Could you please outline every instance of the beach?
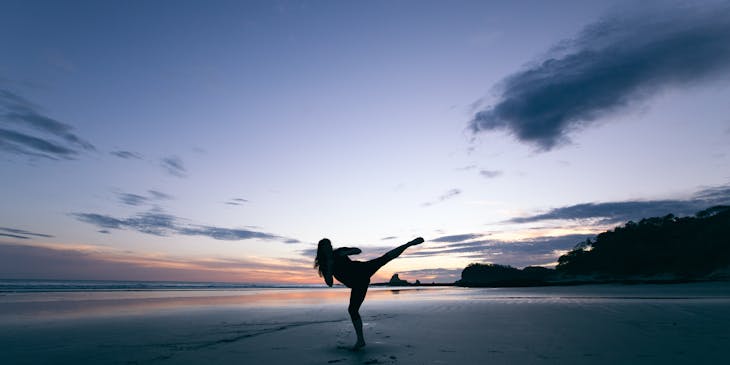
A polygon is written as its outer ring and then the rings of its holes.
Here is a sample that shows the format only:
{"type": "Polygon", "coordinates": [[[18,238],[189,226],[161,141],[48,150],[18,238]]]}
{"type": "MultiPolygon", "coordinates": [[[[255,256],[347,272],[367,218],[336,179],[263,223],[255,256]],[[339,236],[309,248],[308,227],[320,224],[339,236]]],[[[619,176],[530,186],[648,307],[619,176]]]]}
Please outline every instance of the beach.
{"type": "Polygon", "coordinates": [[[594,285],[562,287],[479,289],[461,288],[372,288],[361,310],[367,346],[359,351],[349,350],[355,338],[347,312],[348,291],[344,288],[259,288],[228,290],[178,290],[0,293],[0,344],[5,364],[69,363],[162,364],[228,363],[257,364],[522,364],[719,363],[730,356],[730,286],[727,282],[665,285],[594,285]]]}

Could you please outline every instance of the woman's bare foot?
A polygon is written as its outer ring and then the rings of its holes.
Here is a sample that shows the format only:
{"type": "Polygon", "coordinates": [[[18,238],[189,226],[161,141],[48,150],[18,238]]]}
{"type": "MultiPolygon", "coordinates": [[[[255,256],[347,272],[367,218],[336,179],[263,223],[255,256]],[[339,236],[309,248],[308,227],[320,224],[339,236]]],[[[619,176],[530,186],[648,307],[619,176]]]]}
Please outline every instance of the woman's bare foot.
{"type": "Polygon", "coordinates": [[[420,244],[424,242],[424,239],[421,237],[419,237],[409,242],[410,247],[411,246],[414,246],[420,244]]]}
{"type": "Polygon", "coordinates": [[[356,351],[366,346],[366,343],[363,341],[365,340],[358,340],[355,344],[352,349],[354,351],[356,351]]]}

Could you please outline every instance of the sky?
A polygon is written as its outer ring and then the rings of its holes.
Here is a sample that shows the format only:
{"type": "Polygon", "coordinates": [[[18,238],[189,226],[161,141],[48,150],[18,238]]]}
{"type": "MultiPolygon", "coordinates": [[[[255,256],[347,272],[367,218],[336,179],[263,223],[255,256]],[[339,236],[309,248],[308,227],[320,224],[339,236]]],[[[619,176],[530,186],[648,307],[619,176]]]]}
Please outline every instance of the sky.
{"type": "Polygon", "coordinates": [[[408,280],[454,282],[468,263],[554,266],[559,256],[587,238],[631,220],[670,214],[685,216],[730,200],[730,2],[689,2],[573,1],[66,1],[4,0],[0,5],[0,202],[0,278],[208,281],[255,283],[323,284],[312,266],[317,241],[327,236],[335,246],[361,247],[360,259],[371,259],[420,235],[427,241],[384,267],[373,280],[386,281],[394,272],[408,280]]]}

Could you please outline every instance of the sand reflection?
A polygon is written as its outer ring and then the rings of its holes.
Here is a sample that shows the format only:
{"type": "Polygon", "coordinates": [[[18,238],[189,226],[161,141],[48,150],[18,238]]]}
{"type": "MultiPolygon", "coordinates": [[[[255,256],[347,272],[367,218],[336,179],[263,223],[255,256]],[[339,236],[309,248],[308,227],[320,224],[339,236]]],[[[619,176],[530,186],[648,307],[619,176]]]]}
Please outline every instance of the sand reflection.
{"type": "MultiPolygon", "coordinates": [[[[306,307],[330,305],[346,306],[349,296],[349,289],[345,288],[298,288],[294,289],[261,289],[181,291],[77,292],[49,293],[10,293],[0,296],[0,322],[11,322],[17,320],[79,318],[107,316],[141,315],[171,311],[205,309],[216,307],[223,309],[241,307],[306,307]]],[[[372,300],[404,299],[393,297],[417,293],[423,290],[393,290],[385,288],[372,288],[368,296],[372,300]]]]}

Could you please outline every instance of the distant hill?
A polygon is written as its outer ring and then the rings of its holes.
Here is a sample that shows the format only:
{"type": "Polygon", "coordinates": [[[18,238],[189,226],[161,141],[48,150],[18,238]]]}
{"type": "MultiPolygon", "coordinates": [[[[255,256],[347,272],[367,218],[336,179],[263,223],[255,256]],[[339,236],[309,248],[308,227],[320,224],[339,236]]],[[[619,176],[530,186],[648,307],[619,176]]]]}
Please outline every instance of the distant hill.
{"type": "Polygon", "coordinates": [[[615,278],[646,277],[668,275],[680,279],[694,279],[706,277],[716,272],[730,267],[730,206],[718,206],[699,212],[693,217],[676,217],[672,215],[643,219],[637,223],[631,221],[611,231],[601,233],[593,240],[589,239],[577,245],[573,250],[559,258],[556,270],[564,275],[590,275],[600,278],[615,278]]]}
{"type": "Polygon", "coordinates": [[[637,223],[632,221],[576,245],[574,249],[560,257],[555,270],[541,267],[527,267],[522,270],[508,266],[493,264],[471,264],[462,271],[462,278],[455,284],[462,286],[528,286],[617,281],[640,282],[668,282],[730,278],[730,206],[717,206],[702,211],[691,217],[676,217],[672,215],[643,219],[637,223]]]}
{"type": "Polygon", "coordinates": [[[494,287],[505,286],[509,287],[516,286],[531,286],[546,285],[548,281],[555,277],[555,270],[542,267],[527,267],[521,270],[507,265],[491,264],[482,264],[474,263],[466,267],[462,272],[462,278],[454,285],[471,287],[486,286],[494,287]]]}

